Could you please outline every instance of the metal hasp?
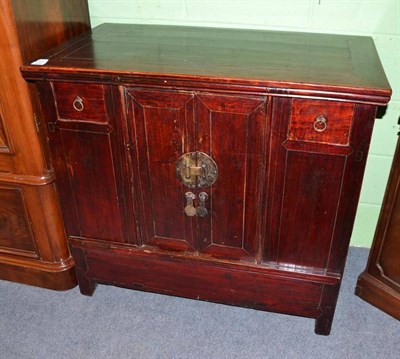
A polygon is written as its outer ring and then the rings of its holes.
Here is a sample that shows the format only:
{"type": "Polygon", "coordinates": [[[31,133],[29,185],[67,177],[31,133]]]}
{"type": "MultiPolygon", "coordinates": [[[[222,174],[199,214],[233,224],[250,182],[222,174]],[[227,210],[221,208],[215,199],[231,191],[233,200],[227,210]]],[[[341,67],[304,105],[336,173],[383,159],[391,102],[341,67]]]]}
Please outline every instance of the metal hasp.
{"type": "Polygon", "coordinates": [[[177,178],[186,186],[190,188],[204,188],[209,187],[214,184],[218,177],[218,168],[214,160],[208,155],[202,152],[197,151],[195,152],[189,152],[182,155],[176,162],[175,170],[177,178]]]}

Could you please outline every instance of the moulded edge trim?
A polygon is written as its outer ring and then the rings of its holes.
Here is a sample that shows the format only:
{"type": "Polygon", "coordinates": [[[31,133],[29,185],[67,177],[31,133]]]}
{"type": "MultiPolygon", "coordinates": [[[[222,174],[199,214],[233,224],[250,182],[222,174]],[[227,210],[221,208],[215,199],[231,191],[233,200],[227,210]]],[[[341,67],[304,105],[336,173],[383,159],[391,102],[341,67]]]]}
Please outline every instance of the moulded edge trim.
{"type": "Polygon", "coordinates": [[[47,185],[55,181],[55,174],[53,170],[51,170],[46,173],[41,175],[36,176],[34,175],[24,174],[8,173],[0,172],[0,183],[3,182],[7,183],[20,184],[36,186],[42,186],[47,185]]]}

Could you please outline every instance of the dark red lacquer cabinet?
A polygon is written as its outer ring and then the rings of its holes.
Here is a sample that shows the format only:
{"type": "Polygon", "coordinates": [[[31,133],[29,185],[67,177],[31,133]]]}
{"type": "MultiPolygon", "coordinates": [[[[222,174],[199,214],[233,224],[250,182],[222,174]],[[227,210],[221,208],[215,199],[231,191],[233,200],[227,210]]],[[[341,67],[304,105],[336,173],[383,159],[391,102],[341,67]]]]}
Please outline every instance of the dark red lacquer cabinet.
{"type": "Polygon", "coordinates": [[[376,109],[389,101],[391,92],[371,38],[362,37],[185,27],[104,24],[42,56],[49,61],[43,65],[26,65],[21,69],[25,78],[36,83],[40,93],[60,198],[71,250],[76,264],[79,284],[82,294],[91,295],[97,283],[115,284],[124,287],[316,318],[316,334],[329,334],[352,230],[376,109]]]}

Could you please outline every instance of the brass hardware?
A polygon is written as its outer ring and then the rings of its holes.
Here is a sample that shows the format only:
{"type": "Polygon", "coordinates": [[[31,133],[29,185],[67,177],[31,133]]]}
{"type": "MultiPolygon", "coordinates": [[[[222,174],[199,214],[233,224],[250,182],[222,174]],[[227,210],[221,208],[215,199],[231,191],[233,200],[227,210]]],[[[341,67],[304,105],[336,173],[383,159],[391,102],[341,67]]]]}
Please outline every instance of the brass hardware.
{"type": "Polygon", "coordinates": [[[208,155],[202,152],[191,152],[183,154],[177,161],[175,168],[177,178],[186,186],[190,188],[203,188],[208,187],[214,184],[218,177],[218,169],[214,160],[208,155]]]}
{"type": "Polygon", "coordinates": [[[327,128],[327,120],[325,116],[321,115],[319,115],[315,120],[313,124],[313,126],[314,130],[318,132],[322,132],[326,130],[327,128]]]}
{"type": "Polygon", "coordinates": [[[206,192],[202,192],[198,194],[199,200],[199,205],[196,209],[197,215],[200,217],[205,217],[208,215],[208,211],[205,207],[205,203],[208,198],[208,194],[206,192]]]}
{"type": "Polygon", "coordinates": [[[195,216],[197,212],[195,207],[193,205],[193,200],[197,197],[191,192],[186,192],[185,195],[187,204],[185,208],[184,209],[186,215],[191,217],[195,216]]]}
{"type": "Polygon", "coordinates": [[[48,122],[47,125],[48,131],[51,132],[55,132],[55,123],[51,122],[48,122]]]}
{"type": "Polygon", "coordinates": [[[84,104],[82,98],[81,98],[78,96],[77,95],[73,102],[73,106],[76,111],[80,112],[84,110],[84,104]]]}
{"type": "Polygon", "coordinates": [[[359,150],[355,152],[354,156],[354,160],[358,162],[361,162],[363,160],[364,156],[364,152],[360,150],[359,150]]]}

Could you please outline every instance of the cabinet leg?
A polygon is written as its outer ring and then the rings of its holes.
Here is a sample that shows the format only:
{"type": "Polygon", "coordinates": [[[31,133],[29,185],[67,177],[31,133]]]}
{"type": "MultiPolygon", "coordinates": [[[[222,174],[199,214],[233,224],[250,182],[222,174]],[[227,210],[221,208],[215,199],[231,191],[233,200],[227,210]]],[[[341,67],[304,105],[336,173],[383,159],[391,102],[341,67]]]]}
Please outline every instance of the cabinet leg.
{"type": "Polygon", "coordinates": [[[326,336],[330,334],[332,325],[333,317],[333,310],[328,307],[324,309],[324,313],[318,318],[316,319],[315,324],[315,334],[322,335],[326,335],[326,336]]]}
{"type": "Polygon", "coordinates": [[[315,326],[315,333],[321,335],[329,335],[331,331],[332,324],[336,305],[338,297],[340,287],[340,283],[334,286],[326,285],[325,284],[323,289],[320,303],[320,307],[322,312],[320,316],[316,319],[315,326]]]}
{"type": "Polygon", "coordinates": [[[81,294],[88,296],[92,296],[94,292],[97,285],[98,284],[94,281],[89,279],[85,276],[78,273],[79,272],[77,269],[77,275],[78,283],[81,294]]]}
{"type": "Polygon", "coordinates": [[[86,275],[87,269],[87,264],[85,258],[85,254],[84,249],[72,246],[70,246],[70,250],[75,262],[75,266],[78,283],[81,294],[89,296],[92,296],[97,285],[97,283],[86,275]]]}

